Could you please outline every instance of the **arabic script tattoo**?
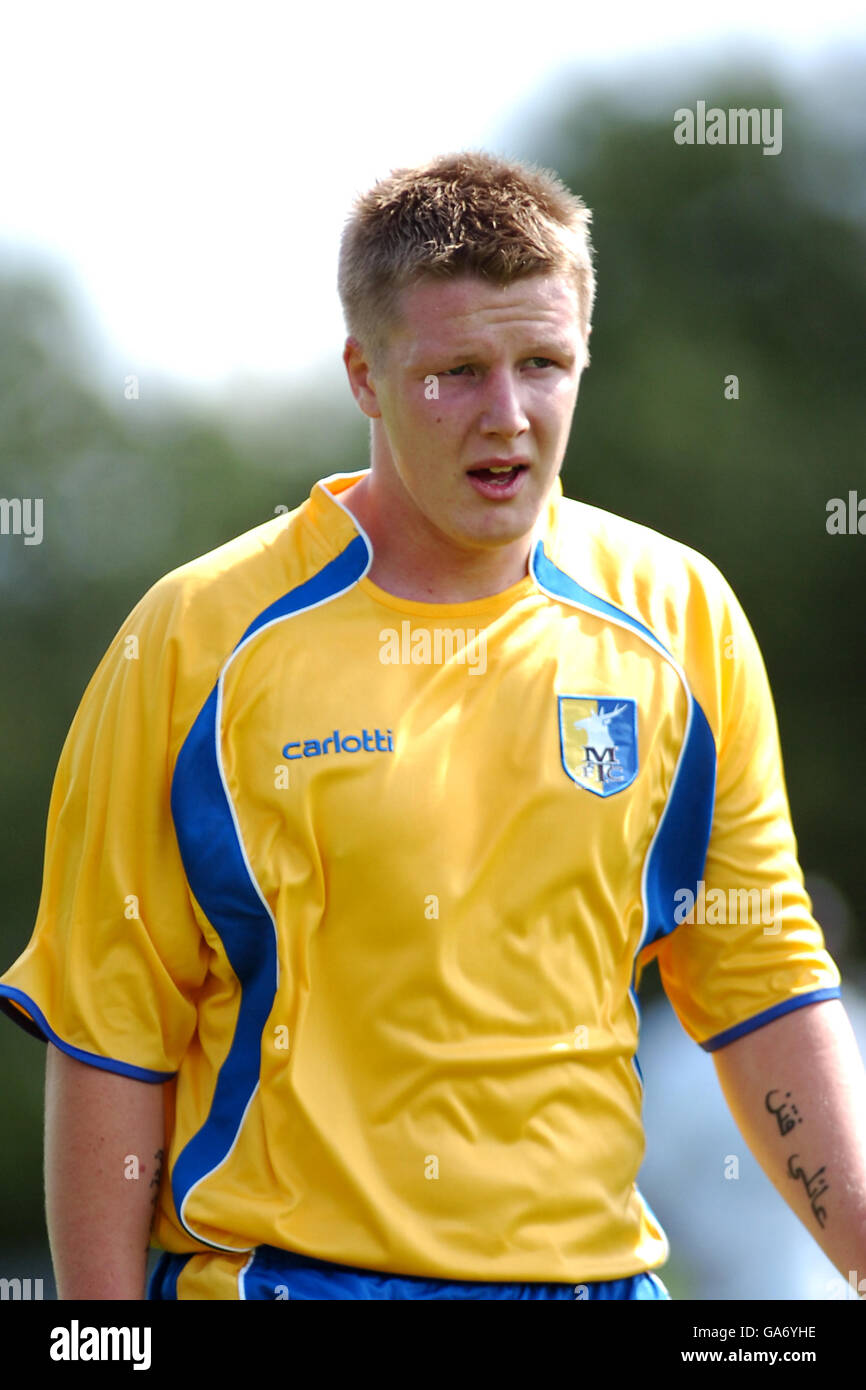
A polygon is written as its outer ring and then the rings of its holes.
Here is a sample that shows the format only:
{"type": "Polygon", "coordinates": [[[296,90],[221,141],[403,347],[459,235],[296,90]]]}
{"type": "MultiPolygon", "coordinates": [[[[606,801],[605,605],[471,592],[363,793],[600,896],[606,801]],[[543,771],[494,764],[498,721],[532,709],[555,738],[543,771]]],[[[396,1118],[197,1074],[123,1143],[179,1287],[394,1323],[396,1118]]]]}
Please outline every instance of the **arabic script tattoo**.
{"type": "Polygon", "coordinates": [[[795,1103],[788,1104],[791,1098],[791,1092],[786,1092],[782,1100],[771,1103],[771,1098],[778,1095],[778,1090],[772,1090],[765,1096],[765,1104],[767,1111],[774,1115],[781,1135],[786,1136],[803,1120],[795,1103]]]}
{"type": "Polygon", "coordinates": [[[811,1177],[807,1177],[805,1170],[794,1162],[800,1155],[792,1154],[788,1160],[788,1169],[790,1176],[794,1179],[801,1179],[809,1196],[813,1213],[820,1226],[824,1228],[826,1217],[826,1207],[815,1205],[819,1198],[829,1189],[829,1185],[825,1179],[825,1165],[821,1166],[811,1177]]]}

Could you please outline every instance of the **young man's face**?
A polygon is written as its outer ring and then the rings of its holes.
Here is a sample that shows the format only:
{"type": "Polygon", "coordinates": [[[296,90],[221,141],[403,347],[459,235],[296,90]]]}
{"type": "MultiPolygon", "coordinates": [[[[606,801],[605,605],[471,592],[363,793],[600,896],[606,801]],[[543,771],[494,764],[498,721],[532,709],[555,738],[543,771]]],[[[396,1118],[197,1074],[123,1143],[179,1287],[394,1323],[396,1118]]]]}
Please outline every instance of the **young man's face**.
{"type": "Polygon", "coordinates": [[[566,278],[546,274],[527,277],[502,288],[472,274],[445,280],[421,279],[402,293],[400,318],[390,333],[385,364],[365,370],[350,338],[344,356],[360,407],[375,420],[371,479],[392,523],[465,551],[499,547],[529,535],[562,464],[585,358],[576,290],[566,278]]]}

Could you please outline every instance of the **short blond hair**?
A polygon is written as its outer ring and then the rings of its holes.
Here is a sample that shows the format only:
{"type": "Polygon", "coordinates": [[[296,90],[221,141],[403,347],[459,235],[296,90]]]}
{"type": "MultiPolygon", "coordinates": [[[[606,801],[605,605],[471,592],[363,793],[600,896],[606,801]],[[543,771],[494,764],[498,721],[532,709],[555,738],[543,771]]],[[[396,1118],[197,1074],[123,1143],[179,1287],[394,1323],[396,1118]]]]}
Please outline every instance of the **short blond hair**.
{"type": "Polygon", "coordinates": [[[359,341],[373,365],[381,365],[386,358],[389,334],[398,319],[401,291],[421,278],[449,278],[471,272],[502,286],[535,273],[564,274],[576,288],[581,329],[587,351],[595,289],[589,226],[592,214],[580,197],[572,193],[552,170],[478,151],[465,151],[440,156],[416,168],[397,168],[356,199],[341,238],[338,271],[338,289],[348,333],[359,341]]]}

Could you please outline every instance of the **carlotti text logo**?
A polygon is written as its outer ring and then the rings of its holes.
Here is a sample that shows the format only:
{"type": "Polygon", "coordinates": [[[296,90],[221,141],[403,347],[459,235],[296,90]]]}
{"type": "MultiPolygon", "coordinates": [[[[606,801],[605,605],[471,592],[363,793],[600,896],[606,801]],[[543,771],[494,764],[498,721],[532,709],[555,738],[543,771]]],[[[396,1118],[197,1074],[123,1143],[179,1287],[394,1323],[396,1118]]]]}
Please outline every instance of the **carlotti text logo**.
{"type": "Polygon", "coordinates": [[[637,722],[636,702],[629,698],[617,699],[571,695],[558,697],[560,744],[563,767],[570,778],[583,788],[600,796],[608,796],[629,787],[638,772],[637,722]]]}
{"type": "Polygon", "coordinates": [[[338,730],[321,740],[314,738],[299,739],[286,743],[282,750],[283,757],[288,761],[321,756],[332,753],[387,752],[394,752],[393,734],[390,729],[383,731],[377,728],[371,732],[364,728],[357,734],[343,734],[338,730]]]}

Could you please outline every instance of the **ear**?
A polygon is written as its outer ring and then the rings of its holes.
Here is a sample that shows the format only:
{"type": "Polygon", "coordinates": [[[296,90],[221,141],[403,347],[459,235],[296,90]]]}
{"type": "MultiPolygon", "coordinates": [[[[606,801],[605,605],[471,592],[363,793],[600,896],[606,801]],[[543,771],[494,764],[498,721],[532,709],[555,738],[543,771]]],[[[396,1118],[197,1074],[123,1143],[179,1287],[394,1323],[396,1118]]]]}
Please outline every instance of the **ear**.
{"type": "Polygon", "coordinates": [[[345,342],[343,357],[352,393],[360,408],[370,419],[381,418],[381,411],[378,403],[372,367],[368,356],[359,340],[350,335],[345,342]]]}

